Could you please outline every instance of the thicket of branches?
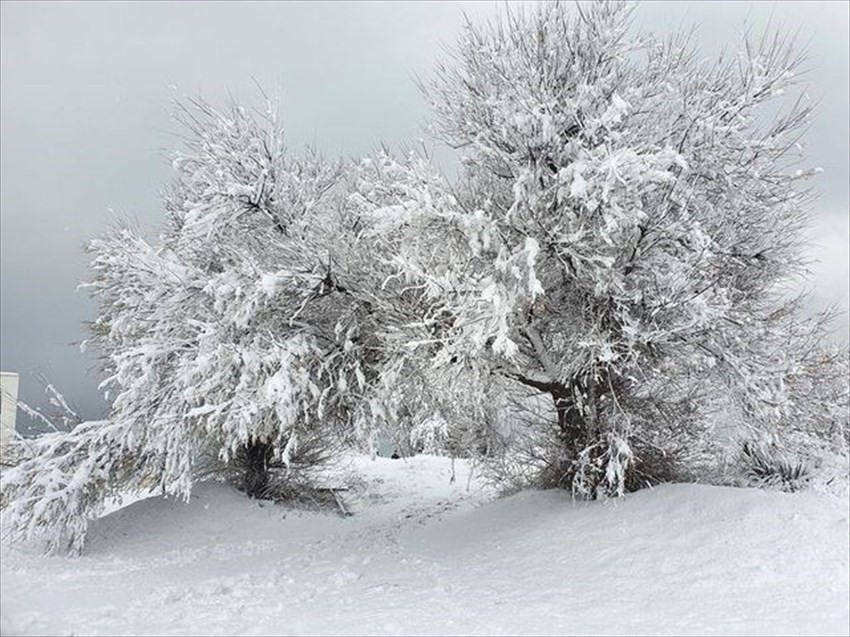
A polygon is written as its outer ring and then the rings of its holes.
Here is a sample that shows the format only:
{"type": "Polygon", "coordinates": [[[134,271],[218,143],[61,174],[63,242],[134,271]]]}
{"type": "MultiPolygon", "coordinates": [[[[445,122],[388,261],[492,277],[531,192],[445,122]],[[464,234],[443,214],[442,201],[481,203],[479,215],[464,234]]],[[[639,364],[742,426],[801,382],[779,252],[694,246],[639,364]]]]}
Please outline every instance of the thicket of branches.
{"type": "Polygon", "coordinates": [[[355,163],[328,162],[313,152],[291,153],[273,110],[258,114],[234,104],[222,112],[198,100],[183,104],[179,113],[187,144],[174,158],[175,180],[165,201],[166,225],[155,243],[125,225],[90,243],[93,276],[88,288],[102,308],[91,328],[113,402],[109,420],[40,438],[22,463],[1,478],[8,528],[21,537],[45,532],[53,549],[82,547],[86,522],[111,490],[152,486],[186,497],[194,481],[209,474],[227,477],[254,498],[283,493],[342,446],[372,447],[378,432],[388,433],[405,453],[434,452],[481,458],[492,477],[507,486],[558,486],[586,499],[619,494],[661,481],[717,477],[718,457],[738,453],[748,475],[786,474],[795,485],[803,475],[781,456],[783,448],[810,454],[848,452],[848,352],[826,346],[830,317],[804,318],[801,301],[783,294],[783,285],[804,274],[803,239],[811,202],[800,139],[813,114],[806,100],[779,98],[796,87],[801,60],[791,41],[775,35],[747,41],[738,50],[704,62],[687,33],[663,38],[633,33],[629,8],[615,1],[586,5],[542,4],[507,12],[495,23],[468,26],[425,90],[434,111],[433,134],[459,152],[461,170],[449,180],[423,155],[381,152],[355,163]]]}
{"type": "Polygon", "coordinates": [[[587,497],[622,493],[630,487],[677,474],[676,465],[691,466],[716,454],[717,428],[785,438],[793,431],[847,440],[846,353],[823,351],[825,317],[804,321],[799,300],[783,297],[782,285],[803,273],[802,248],[810,201],[800,139],[812,113],[802,96],[771,117],[774,99],[796,86],[801,59],[790,41],[777,36],[746,42],[740,51],[705,62],[686,34],[662,40],[632,33],[629,8],[616,2],[570,8],[550,2],[481,27],[468,25],[452,55],[426,90],[436,115],[433,132],[461,154],[462,174],[451,183],[420,158],[381,158],[362,167],[357,200],[389,247],[394,276],[421,288],[430,305],[422,320],[432,334],[404,333],[411,359],[433,355],[433,367],[475,366],[484,384],[496,377],[547,396],[552,407],[541,435],[532,437],[528,458],[540,457],[539,482],[567,487],[587,497]]]}

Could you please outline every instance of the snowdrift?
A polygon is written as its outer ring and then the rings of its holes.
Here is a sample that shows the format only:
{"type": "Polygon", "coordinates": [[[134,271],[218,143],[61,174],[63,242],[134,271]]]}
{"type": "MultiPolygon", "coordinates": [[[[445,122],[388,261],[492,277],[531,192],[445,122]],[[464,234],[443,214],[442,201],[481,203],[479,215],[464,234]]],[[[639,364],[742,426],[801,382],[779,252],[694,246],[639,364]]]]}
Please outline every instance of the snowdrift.
{"type": "Polygon", "coordinates": [[[46,558],[2,546],[2,633],[11,635],[230,634],[849,634],[850,563],[848,498],[809,491],[795,494],[695,485],[668,485],[607,502],[582,503],[560,492],[526,492],[499,500],[470,477],[468,467],[459,462],[454,483],[448,459],[423,456],[404,461],[355,459],[355,476],[344,499],[355,515],[345,518],[333,512],[313,512],[250,500],[223,484],[198,485],[189,503],[156,497],[136,502],[94,522],[86,553],[79,559],[46,558]]]}

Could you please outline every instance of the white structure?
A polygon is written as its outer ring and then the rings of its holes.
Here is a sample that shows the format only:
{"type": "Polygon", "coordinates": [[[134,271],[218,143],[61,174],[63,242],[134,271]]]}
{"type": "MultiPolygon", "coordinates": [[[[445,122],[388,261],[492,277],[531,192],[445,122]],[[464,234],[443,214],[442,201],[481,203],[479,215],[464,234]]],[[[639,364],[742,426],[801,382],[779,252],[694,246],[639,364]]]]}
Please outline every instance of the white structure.
{"type": "Polygon", "coordinates": [[[10,464],[14,462],[9,446],[16,430],[16,418],[19,377],[17,373],[0,372],[0,464],[10,464]]]}

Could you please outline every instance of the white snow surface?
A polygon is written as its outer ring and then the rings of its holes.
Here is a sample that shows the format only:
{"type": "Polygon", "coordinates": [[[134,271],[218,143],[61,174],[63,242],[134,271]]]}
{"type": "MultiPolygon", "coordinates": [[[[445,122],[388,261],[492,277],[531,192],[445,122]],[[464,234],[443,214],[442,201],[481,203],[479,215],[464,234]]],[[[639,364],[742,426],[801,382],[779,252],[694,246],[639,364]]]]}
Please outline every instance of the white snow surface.
{"type": "Polygon", "coordinates": [[[778,634],[847,635],[850,631],[850,566],[848,497],[812,491],[789,493],[688,484],[668,485],[603,502],[575,502],[566,493],[533,491],[500,498],[479,484],[465,463],[457,462],[457,480],[451,484],[449,459],[420,456],[401,460],[354,458],[343,479],[352,487],[342,494],[352,517],[249,500],[225,484],[198,484],[189,502],[155,497],[135,502],[94,521],[86,550],[80,558],[46,557],[2,544],[0,631],[5,635],[35,635],[548,634],[714,634],[761,635],[778,634]]]}

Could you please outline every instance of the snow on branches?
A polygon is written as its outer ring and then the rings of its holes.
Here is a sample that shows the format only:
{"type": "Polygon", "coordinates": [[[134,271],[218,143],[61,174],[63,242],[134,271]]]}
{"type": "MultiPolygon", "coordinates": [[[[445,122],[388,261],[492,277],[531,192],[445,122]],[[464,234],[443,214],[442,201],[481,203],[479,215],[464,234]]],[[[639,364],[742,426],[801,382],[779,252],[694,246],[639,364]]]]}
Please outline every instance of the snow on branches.
{"type": "Polygon", "coordinates": [[[334,203],[341,169],[312,153],[295,158],[285,151],[283,135],[271,110],[263,123],[238,105],[222,113],[203,103],[189,103],[181,116],[193,134],[186,150],[175,157],[176,181],[165,203],[171,219],[156,249],[125,230],[92,244],[94,279],[90,286],[104,309],[95,326],[95,343],[104,351],[109,375],[103,386],[115,391],[113,418],[131,427],[142,423],[148,434],[161,423],[163,436],[174,429],[184,432],[194,444],[184,445],[186,471],[197,448],[214,446],[224,461],[247,444],[269,445],[272,455],[286,463],[300,436],[317,436],[331,425],[352,424],[348,402],[364,390],[367,371],[361,365],[360,321],[365,318],[346,286],[348,259],[344,238],[349,231],[343,209],[334,203]]]}
{"type": "Polygon", "coordinates": [[[128,489],[150,487],[160,472],[161,455],[152,450],[127,445],[120,427],[107,422],[84,422],[70,432],[45,433],[33,440],[18,440],[16,444],[17,464],[0,474],[0,489],[3,501],[2,519],[5,538],[40,544],[46,552],[63,552],[78,554],[83,546],[89,520],[95,517],[102,509],[105,498],[113,493],[118,484],[128,489]]]}
{"type": "Polygon", "coordinates": [[[281,129],[271,111],[261,120],[237,105],[222,113],[201,102],[189,102],[180,113],[191,137],[174,162],[177,176],[166,201],[169,222],[159,242],[151,243],[125,225],[90,243],[92,279],[85,286],[101,306],[88,343],[100,351],[105,379],[101,386],[113,399],[108,423],[87,423],[55,439],[40,438],[33,456],[4,483],[4,495],[22,530],[43,524],[41,504],[34,508],[31,500],[74,504],[55,520],[54,549],[60,535],[71,534],[73,547],[81,547],[85,518],[94,511],[107,488],[137,488],[142,477],[114,470],[121,458],[152,458],[143,477],[164,491],[187,497],[202,465],[243,463],[244,474],[238,484],[254,497],[271,496],[272,467],[284,475],[302,467],[306,450],[317,449],[317,442],[352,438],[362,420],[358,410],[371,371],[366,354],[369,314],[349,292],[347,237],[351,231],[335,191],[341,168],[310,152],[298,158],[285,151],[281,129]],[[49,483],[61,485],[61,496],[54,496],[41,474],[57,475],[49,483]]]}
{"type": "MultiPolygon", "coordinates": [[[[585,496],[624,492],[632,472],[650,455],[691,447],[692,454],[709,440],[720,395],[740,406],[740,424],[760,430],[779,429],[779,409],[790,414],[786,387],[823,332],[801,320],[794,302],[782,298],[779,284],[801,273],[802,230],[806,223],[808,194],[801,181],[815,172],[799,168],[798,138],[812,112],[802,97],[773,119],[764,107],[796,83],[800,56],[780,37],[745,43],[740,54],[710,62],[699,61],[694,44],[681,34],[665,40],[631,34],[628,7],[616,1],[573,7],[553,2],[507,11],[502,20],[480,27],[467,25],[452,56],[426,89],[436,115],[433,132],[461,153],[462,174],[452,185],[418,157],[398,162],[382,155],[362,165],[355,202],[383,240],[394,243],[389,260],[394,276],[429,299],[431,338],[408,335],[408,345],[433,349],[435,366],[474,359],[498,376],[551,396],[561,457],[559,483],[585,496]]],[[[793,408],[818,414],[816,405],[793,408]]]]}
{"type": "Polygon", "coordinates": [[[363,442],[383,428],[403,450],[484,456],[499,480],[567,488],[583,498],[616,495],[663,480],[700,477],[698,468],[716,463],[723,436],[848,451],[847,355],[823,348],[829,317],[802,320],[800,301],[783,295],[783,284],[803,273],[802,247],[810,200],[799,140],[812,115],[804,97],[777,109],[775,100],[797,83],[800,59],[791,42],[776,36],[745,42],[738,53],[703,62],[688,35],[634,35],[627,6],[619,2],[566,5],[554,1],[509,10],[493,24],[467,26],[451,56],[425,90],[434,111],[433,133],[460,153],[459,176],[445,178],[426,157],[380,152],[350,166],[327,161],[314,152],[291,153],[273,108],[258,114],[236,105],[224,110],[190,100],[178,112],[188,134],[185,148],[174,156],[175,180],[165,200],[167,223],[158,241],[150,242],[126,226],[91,242],[92,280],[86,285],[101,307],[90,341],[99,349],[113,406],[108,420],[39,439],[27,460],[3,481],[4,504],[18,535],[50,527],[52,546],[81,546],[85,523],[108,489],[152,484],[185,497],[204,466],[222,466],[251,497],[269,495],[272,468],[285,474],[316,460],[338,440],[363,442]]]}

